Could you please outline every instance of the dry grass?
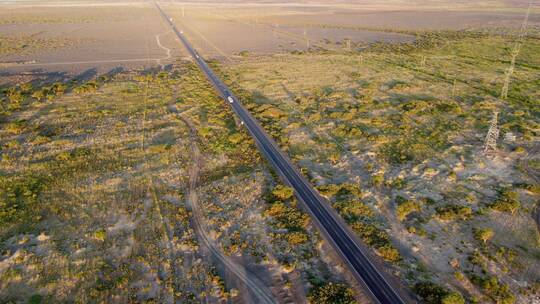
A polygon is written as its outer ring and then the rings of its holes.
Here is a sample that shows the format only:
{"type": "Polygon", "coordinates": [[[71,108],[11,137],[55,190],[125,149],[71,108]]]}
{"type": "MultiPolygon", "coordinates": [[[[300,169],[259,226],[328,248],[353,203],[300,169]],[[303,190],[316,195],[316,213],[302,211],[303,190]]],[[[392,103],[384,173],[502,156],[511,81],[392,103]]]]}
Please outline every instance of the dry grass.
{"type": "Polygon", "coordinates": [[[190,145],[200,145],[203,159],[197,191],[204,211],[203,218],[211,238],[221,250],[241,267],[257,274],[275,293],[275,298],[302,297],[278,292],[286,286],[301,290],[309,289],[308,278],[319,276],[318,282],[343,279],[313,256],[309,261],[304,260],[306,252],[313,252],[319,237],[310,231],[305,245],[291,253],[274,246],[267,238],[271,219],[263,216],[268,186],[276,183],[261,160],[246,132],[236,128],[232,114],[204,80],[199,71],[190,63],[181,63],[168,72],[134,72],[99,78],[83,84],[68,83],[65,93],[39,102],[29,95],[38,88],[19,87],[14,89],[22,94],[21,101],[3,96],[1,139],[0,212],[0,301],[119,301],[195,302],[234,298],[251,301],[242,282],[229,274],[225,266],[210,255],[195,230],[187,196],[191,167],[194,161],[190,145]],[[193,142],[186,120],[195,126],[197,141],[193,142]],[[298,265],[292,274],[285,273],[284,265],[298,265]],[[288,258],[278,263],[275,257],[282,255],[288,258]],[[238,250],[230,250],[232,242],[236,242],[238,250]],[[175,105],[179,113],[169,110],[175,105]]]}
{"type": "Polygon", "coordinates": [[[427,34],[412,46],[375,45],[361,52],[312,52],[266,56],[252,56],[220,67],[227,80],[270,132],[317,184],[360,183],[363,193],[361,200],[374,209],[407,262],[400,265],[408,281],[432,279],[452,286],[470,297],[479,296],[477,288],[454,278],[454,272],[474,269],[466,258],[478,247],[496,267],[490,270],[515,291],[521,289],[523,294],[517,301],[526,301],[533,293],[540,268],[530,266],[538,263],[537,245],[540,239],[530,213],[539,194],[525,189],[532,183],[528,176],[519,170],[519,160],[522,154],[516,147],[531,148],[540,135],[537,79],[539,63],[535,55],[540,47],[536,38],[527,38],[517,63],[516,72],[507,101],[498,99],[510,56],[508,47],[514,38],[471,33],[444,33],[427,34]],[[512,131],[519,139],[513,143],[499,141],[500,152],[495,159],[486,159],[481,153],[483,141],[491,115],[496,108],[501,112],[501,134],[512,131]],[[506,216],[496,215],[486,207],[496,198],[501,185],[508,185],[520,193],[521,211],[511,216],[516,224],[512,229],[501,222],[506,216]],[[501,227],[511,230],[513,243],[508,242],[501,231],[487,247],[472,239],[472,227],[501,227]],[[437,220],[437,209],[448,204],[471,207],[474,214],[469,220],[437,220]],[[398,195],[414,200],[419,207],[400,221],[396,213],[398,195]],[[516,257],[509,260],[494,253],[512,249],[516,257]],[[525,287],[516,285],[514,280],[527,282],[525,287]],[[529,269],[525,277],[520,269],[529,269]]]}

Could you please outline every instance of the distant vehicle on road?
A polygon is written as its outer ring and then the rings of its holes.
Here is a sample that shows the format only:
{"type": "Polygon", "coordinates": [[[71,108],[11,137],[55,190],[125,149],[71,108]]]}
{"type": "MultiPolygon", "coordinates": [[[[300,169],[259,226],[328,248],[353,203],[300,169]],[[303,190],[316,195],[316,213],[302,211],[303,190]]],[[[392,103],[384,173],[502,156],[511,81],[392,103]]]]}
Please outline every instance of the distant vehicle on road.
{"type": "MultiPolygon", "coordinates": [[[[371,255],[366,254],[363,244],[358,241],[343,219],[332,208],[313,187],[305,177],[295,168],[286,154],[280,151],[279,147],[243,106],[240,101],[234,99],[229,89],[213,71],[204,60],[200,59],[197,52],[183,35],[177,35],[190,54],[195,57],[195,61],[208,80],[231,105],[232,109],[245,124],[249,132],[257,143],[260,150],[284,182],[294,188],[297,198],[302,202],[319,224],[320,230],[342,258],[358,281],[365,289],[367,295],[372,297],[374,303],[387,304],[406,304],[402,297],[385,278],[384,270],[378,269],[371,261],[371,255]]],[[[157,8],[165,19],[169,18],[156,2],[157,8]]],[[[176,28],[171,24],[177,33],[176,28]]]]}

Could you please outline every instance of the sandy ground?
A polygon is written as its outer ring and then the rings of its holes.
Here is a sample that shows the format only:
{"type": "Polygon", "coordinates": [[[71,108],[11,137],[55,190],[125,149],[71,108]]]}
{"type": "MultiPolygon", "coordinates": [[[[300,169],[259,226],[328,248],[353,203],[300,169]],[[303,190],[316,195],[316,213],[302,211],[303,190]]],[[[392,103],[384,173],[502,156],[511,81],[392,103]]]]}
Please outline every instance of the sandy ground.
{"type": "MultiPolygon", "coordinates": [[[[379,30],[458,29],[495,26],[519,26],[523,13],[523,3],[517,3],[512,7],[500,2],[487,5],[481,1],[462,3],[449,7],[441,1],[427,3],[420,1],[414,6],[405,6],[399,1],[391,1],[384,4],[374,4],[362,1],[334,3],[289,3],[285,4],[233,1],[233,4],[197,3],[162,3],[164,7],[180,28],[184,29],[193,43],[206,57],[229,60],[243,51],[261,54],[275,53],[319,47],[330,49],[347,47],[345,42],[349,40],[354,44],[365,44],[378,41],[393,42],[411,41],[414,36],[379,30]]],[[[171,63],[180,57],[186,56],[185,51],[165,25],[150,2],[139,1],[117,2],[87,1],[1,1],[0,6],[0,35],[7,36],[25,35],[41,39],[56,38],[68,39],[74,43],[69,48],[37,50],[29,54],[16,54],[0,57],[3,75],[30,71],[61,72],[76,74],[91,68],[96,68],[98,73],[104,73],[116,68],[144,68],[171,63]]],[[[530,19],[531,24],[540,24],[540,15],[533,9],[530,19]]]]}
{"type": "Polygon", "coordinates": [[[378,32],[364,30],[311,27],[295,24],[294,20],[298,17],[293,11],[273,8],[268,9],[258,8],[223,9],[219,7],[192,6],[184,7],[177,5],[170,5],[165,8],[179,26],[185,29],[194,44],[204,51],[207,56],[227,57],[245,51],[257,53],[274,53],[286,51],[303,50],[316,46],[327,48],[335,48],[331,44],[349,39],[357,43],[368,43],[377,41],[394,42],[401,42],[414,40],[413,36],[394,33],[378,32]],[[277,22],[270,18],[269,12],[284,19],[277,22]]]}
{"type": "MultiPolygon", "coordinates": [[[[466,29],[504,26],[518,28],[522,22],[523,10],[510,9],[500,10],[487,9],[461,10],[457,7],[442,9],[435,7],[412,6],[380,5],[321,5],[291,4],[282,6],[245,4],[229,5],[203,4],[199,5],[174,3],[162,5],[179,26],[184,29],[191,40],[207,57],[217,57],[228,60],[230,56],[245,51],[256,53],[273,53],[307,49],[311,47],[319,47],[331,49],[348,47],[345,42],[349,40],[354,44],[367,44],[378,41],[399,43],[413,40],[415,36],[392,32],[398,30],[421,30],[466,29]]],[[[530,19],[531,24],[539,24],[540,17],[534,9],[530,19]]]]}
{"type": "MultiPolygon", "coordinates": [[[[269,16],[266,18],[269,22],[318,25],[322,24],[342,26],[409,30],[428,29],[463,29],[488,26],[511,26],[520,27],[523,17],[523,12],[493,11],[472,10],[474,11],[425,9],[414,10],[395,9],[390,10],[364,9],[349,9],[319,10],[315,12],[307,13],[297,13],[294,18],[287,18],[279,15],[269,16]]],[[[530,22],[538,24],[540,21],[539,15],[534,15],[530,22]]]]}
{"type": "Polygon", "coordinates": [[[105,11],[103,7],[93,8],[44,8],[36,7],[31,9],[13,8],[0,14],[7,24],[0,24],[0,35],[12,36],[26,35],[41,39],[61,37],[75,41],[74,45],[67,48],[38,51],[23,55],[15,54],[1,57],[0,60],[3,64],[3,72],[14,73],[42,70],[75,73],[91,68],[97,68],[99,73],[104,73],[114,68],[143,68],[170,63],[179,58],[184,56],[181,46],[150,5],[120,6],[108,7],[105,11]],[[70,19],[55,19],[61,16],[70,16],[70,19]],[[7,23],[12,17],[14,24],[7,23]],[[20,61],[27,64],[13,64],[20,61]]]}

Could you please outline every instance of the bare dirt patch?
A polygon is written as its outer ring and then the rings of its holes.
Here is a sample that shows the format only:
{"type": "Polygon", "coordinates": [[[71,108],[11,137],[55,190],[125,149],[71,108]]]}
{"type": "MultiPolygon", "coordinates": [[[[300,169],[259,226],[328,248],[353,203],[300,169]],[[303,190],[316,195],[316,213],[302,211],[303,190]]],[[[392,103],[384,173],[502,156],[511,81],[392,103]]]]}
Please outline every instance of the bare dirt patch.
{"type": "Polygon", "coordinates": [[[72,42],[69,47],[33,47],[31,52],[21,52],[18,48],[29,48],[19,43],[10,48],[10,52],[4,52],[0,59],[6,72],[15,73],[37,70],[76,73],[91,68],[97,68],[100,74],[116,67],[131,68],[146,68],[161,64],[167,64],[182,56],[184,51],[173,36],[166,33],[170,30],[163,23],[152,4],[128,4],[106,7],[99,6],[49,7],[13,7],[5,5],[7,9],[2,12],[5,23],[0,25],[0,34],[9,37],[31,37],[35,40],[51,44],[59,39],[72,42]],[[160,37],[158,45],[156,36],[160,37]],[[164,50],[163,46],[170,50],[164,50]]]}

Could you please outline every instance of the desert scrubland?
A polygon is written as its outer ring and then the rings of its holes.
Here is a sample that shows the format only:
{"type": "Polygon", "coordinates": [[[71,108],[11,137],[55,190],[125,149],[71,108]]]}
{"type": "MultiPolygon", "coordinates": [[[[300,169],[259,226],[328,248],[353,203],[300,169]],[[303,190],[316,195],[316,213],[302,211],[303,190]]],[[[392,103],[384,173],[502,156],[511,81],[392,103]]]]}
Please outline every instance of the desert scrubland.
{"type": "MultiPolygon", "coordinates": [[[[0,301],[4,303],[112,302],[201,303],[255,303],[269,299],[281,303],[351,303],[368,301],[295,198],[291,188],[283,186],[246,131],[209,84],[150,2],[0,2],[0,301]]],[[[540,244],[538,203],[540,196],[540,9],[520,1],[481,2],[410,1],[364,2],[238,3],[161,2],[164,9],[242,102],[369,248],[378,263],[421,303],[535,303],[540,300],[540,244]],[[495,151],[485,154],[483,144],[495,114],[499,133],[495,151]]]]}

